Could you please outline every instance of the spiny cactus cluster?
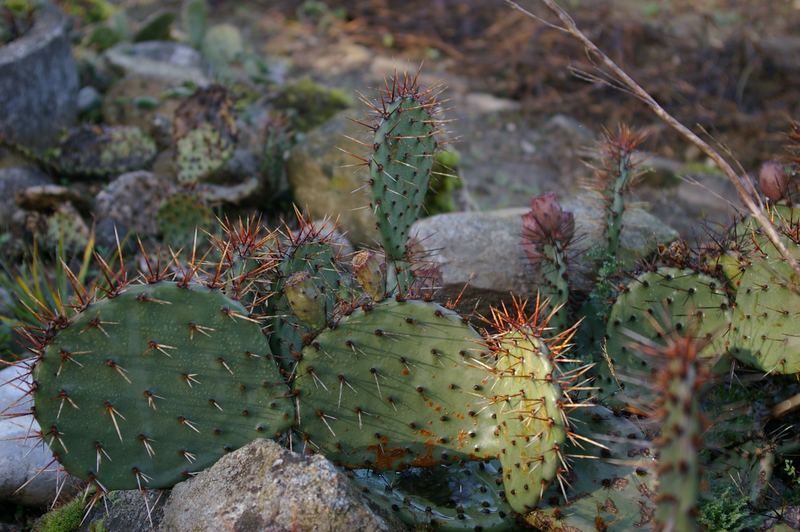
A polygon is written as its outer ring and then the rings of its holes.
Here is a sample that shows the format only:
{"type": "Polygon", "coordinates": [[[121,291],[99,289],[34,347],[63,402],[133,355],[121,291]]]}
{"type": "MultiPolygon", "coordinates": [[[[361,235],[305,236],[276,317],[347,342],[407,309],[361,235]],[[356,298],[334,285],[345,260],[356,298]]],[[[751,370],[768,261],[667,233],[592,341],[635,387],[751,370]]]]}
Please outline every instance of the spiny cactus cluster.
{"type": "MultiPolygon", "coordinates": [[[[130,273],[118,251],[116,268],[97,257],[103,280],[86,287],[74,277],[74,306],[38,311],[40,327],[25,331],[34,357],[28,360],[40,438],[49,445],[60,464],[104,495],[108,490],[165,488],[204,469],[222,455],[258,437],[271,437],[307,452],[319,452],[350,471],[368,499],[409,524],[451,529],[504,530],[530,525],[542,530],[695,530],[701,503],[702,468],[709,463],[719,483],[721,460],[702,461],[704,450],[725,454],[753,443],[752,431],[738,437],[738,421],[720,420],[720,433],[734,433],[732,444],[705,436],[702,411],[709,377],[736,369],[734,359],[771,375],[797,372],[796,325],[791,321],[799,303],[790,272],[752,221],[745,220],[732,231],[748,235],[734,246],[694,253],[680,244],[662,255],[662,261],[622,284],[616,263],[625,191],[635,170],[630,160],[640,137],[624,129],[611,144],[602,188],[608,209],[607,235],[598,252],[598,284],[577,316],[566,273],[568,247],[575,234],[574,218],[550,195],[534,200],[532,212],[523,218],[523,250],[544,272],[546,283],[532,309],[519,301],[496,310],[477,329],[451,309],[431,301],[430,267],[420,263],[416,244],[407,232],[420,213],[441,126],[433,93],[419,88],[415,78],[395,75],[372,109],[378,116],[365,166],[383,250],[361,250],[349,260],[325,232],[299,216],[299,229],[266,230],[257,219],[221,223],[206,245],[164,255],[143,253],[139,274],[130,273]],[[644,426],[627,415],[650,416],[655,424],[644,426]],[[587,325],[568,325],[583,317],[587,325]]],[[[772,210],[789,248],[796,251],[797,224],[793,210],[784,206],[772,210]]],[[[197,179],[214,165],[191,163],[187,181],[197,179]]],[[[222,125],[203,119],[199,131],[213,123],[234,135],[222,112],[222,125]]],[[[765,480],[759,475],[761,489],[752,504],[762,504],[765,480]]],[[[225,107],[225,99],[213,91],[205,96],[225,107]]],[[[187,139],[195,129],[178,125],[187,139]]],[[[228,149],[209,150],[215,160],[228,149]]]]}

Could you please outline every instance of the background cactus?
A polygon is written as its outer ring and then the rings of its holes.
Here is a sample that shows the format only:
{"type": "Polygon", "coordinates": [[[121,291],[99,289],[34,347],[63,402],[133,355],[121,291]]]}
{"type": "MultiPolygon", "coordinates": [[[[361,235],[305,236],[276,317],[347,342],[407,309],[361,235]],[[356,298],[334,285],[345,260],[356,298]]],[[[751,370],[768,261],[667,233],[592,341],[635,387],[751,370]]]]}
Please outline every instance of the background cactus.
{"type": "Polygon", "coordinates": [[[156,214],[156,220],[161,237],[165,243],[175,249],[189,249],[196,243],[203,244],[206,240],[208,231],[212,231],[215,220],[214,212],[195,194],[181,192],[166,198],[160,205],[156,214]]]}

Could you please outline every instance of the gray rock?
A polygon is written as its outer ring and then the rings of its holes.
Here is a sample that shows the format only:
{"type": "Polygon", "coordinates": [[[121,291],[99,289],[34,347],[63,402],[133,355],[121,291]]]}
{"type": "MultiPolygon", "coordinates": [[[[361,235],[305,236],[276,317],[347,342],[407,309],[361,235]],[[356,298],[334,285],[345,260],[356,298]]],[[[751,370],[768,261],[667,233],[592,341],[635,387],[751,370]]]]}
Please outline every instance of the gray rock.
{"type": "Polygon", "coordinates": [[[375,513],[366,505],[348,479],[321,455],[307,457],[291,452],[268,440],[257,440],[251,444],[223,457],[211,468],[186,481],[175,486],[165,507],[160,529],[164,531],[215,530],[261,531],[313,530],[318,531],[374,531],[393,530],[393,526],[375,513]]]}
{"type": "Polygon", "coordinates": [[[189,46],[178,43],[166,41],[147,41],[136,43],[124,43],[116,45],[105,52],[104,57],[111,68],[125,75],[135,75],[146,78],[155,78],[175,83],[192,82],[199,86],[206,86],[209,82],[201,54],[189,46]]]}
{"type": "Polygon", "coordinates": [[[47,176],[34,167],[29,167],[18,167],[0,168],[0,227],[8,224],[9,221],[19,209],[16,203],[16,198],[17,194],[31,187],[48,185],[52,184],[52,180],[47,176]]]}
{"type": "Polygon", "coordinates": [[[77,206],[86,204],[86,199],[75,190],[71,188],[58,185],[51,184],[47,185],[39,185],[29,187],[16,193],[16,201],[17,205],[27,210],[38,211],[49,211],[58,209],[62,204],[71,203],[77,206]]]}
{"type": "Polygon", "coordinates": [[[321,127],[309,133],[304,142],[293,149],[287,164],[288,179],[297,205],[313,219],[329,218],[338,219],[340,229],[345,232],[354,244],[373,244],[377,236],[372,210],[368,208],[370,197],[366,186],[365,170],[351,166],[359,161],[340,150],[345,150],[362,155],[365,147],[342,136],[345,135],[358,139],[365,137],[366,129],[350,121],[345,113],[339,114],[321,127]]]}
{"type": "MultiPolygon", "coordinates": [[[[30,416],[0,418],[0,501],[15,501],[28,506],[44,506],[52,502],[57,492],[58,482],[65,482],[63,494],[67,496],[77,490],[78,481],[61,473],[56,473],[57,464],[52,464],[53,456],[49,448],[34,438],[26,439],[39,430],[39,424],[30,416]],[[17,492],[21,485],[25,487],[17,492]]],[[[21,366],[13,366],[0,372],[0,412],[8,414],[28,412],[32,405],[31,399],[24,396],[24,391],[30,384],[26,368],[21,366]]]]}
{"type": "MultiPolygon", "coordinates": [[[[155,218],[158,208],[163,200],[171,195],[175,186],[169,179],[144,171],[138,171],[121,175],[109,183],[95,198],[95,212],[98,223],[105,222],[105,227],[110,223],[104,220],[111,220],[111,227],[116,225],[121,239],[126,233],[121,229],[144,236],[156,235],[158,230],[155,218]]],[[[98,243],[102,245],[108,245],[114,242],[100,242],[100,236],[98,233],[98,243]]],[[[113,240],[113,231],[109,232],[113,240]]]]}
{"type": "Polygon", "coordinates": [[[72,56],[67,28],[68,18],[57,8],[49,4],[37,11],[33,27],[23,36],[0,48],[0,134],[13,142],[34,146],[45,146],[59,134],[61,128],[71,125],[76,119],[79,82],[76,64],[72,56]]]}
{"type": "Polygon", "coordinates": [[[87,86],[80,89],[77,100],[79,112],[84,113],[100,108],[102,105],[102,97],[95,87],[87,86]]]}
{"type": "MultiPolygon", "coordinates": [[[[528,210],[524,208],[511,208],[493,211],[443,214],[419,220],[412,228],[411,234],[417,236],[431,259],[440,265],[443,277],[443,299],[455,298],[464,287],[468,286],[462,298],[462,310],[472,310],[478,303],[478,311],[487,316],[488,307],[510,299],[511,293],[527,298],[535,298],[538,283],[536,270],[528,262],[520,247],[521,215],[528,210]]],[[[591,289],[590,275],[592,267],[586,251],[595,243],[601,241],[601,226],[603,212],[597,198],[588,193],[562,202],[564,208],[574,213],[576,222],[576,240],[571,249],[572,260],[569,265],[570,283],[573,290],[587,292],[591,289]]],[[[619,257],[625,267],[631,267],[640,259],[656,250],[658,245],[674,240],[678,236],[674,230],[640,208],[630,208],[625,212],[621,240],[622,251],[619,257]]]]}

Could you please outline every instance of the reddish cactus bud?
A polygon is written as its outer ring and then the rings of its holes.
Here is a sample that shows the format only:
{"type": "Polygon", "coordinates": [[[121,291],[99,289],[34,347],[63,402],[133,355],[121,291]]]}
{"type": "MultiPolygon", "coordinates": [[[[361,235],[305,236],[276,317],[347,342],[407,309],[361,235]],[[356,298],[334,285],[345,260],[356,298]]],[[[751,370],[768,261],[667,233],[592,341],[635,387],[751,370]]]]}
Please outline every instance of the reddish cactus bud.
{"type": "Polygon", "coordinates": [[[781,164],[775,161],[770,161],[763,164],[760,170],[759,177],[759,185],[762,191],[771,201],[775,202],[784,198],[788,191],[789,181],[789,177],[784,168],[781,164]]]}
{"type": "Polygon", "coordinates": [[[538,260],[541,255],[540,247],[546,244],[560,244],[564,246],[568,244],[574,235],[575,227],[574,217],[572,213],[564,211],[559,203],[555,193],[547,193],[533,198],[531,204],[531,211],[522,215],[523,229],[523,246],[524,250],[532,260],[538,260]]]}

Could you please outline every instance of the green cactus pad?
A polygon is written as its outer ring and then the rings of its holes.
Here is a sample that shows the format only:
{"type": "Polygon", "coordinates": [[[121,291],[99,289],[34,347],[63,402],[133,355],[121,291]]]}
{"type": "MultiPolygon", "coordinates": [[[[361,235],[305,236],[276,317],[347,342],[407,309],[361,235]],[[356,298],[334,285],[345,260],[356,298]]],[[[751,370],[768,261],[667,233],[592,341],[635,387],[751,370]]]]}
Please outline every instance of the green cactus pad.
{"type": "MultiPolygon", "coordinates": [[[[660,343],[660,337],[674,331],[693,330],[696,337],[711,340],[700,356],[715,359],[726,351],[729,340],[728,329],[731,317],[729,301],[721,282],[711,277],[688,270],[660,268],[654,272],[646,272],[628,284],[611,309],[606,331],[607,338],[606,353],[614,367],[614,374],[605,360],[598,360],[598,376],[599,396],[615,406],[630,405],[641,408],[652,403],[653,393],[649,385],[654,368],[651,361],[639,355],[633,345],[644,339],[660,343]],[[618,380],[624,390],[619,391],[618,380]]],[[[722,359],[717,363],[718,370],[724,368],[726,360],[722,359]]]]}
{"type": "Polygon", "coordinates": [[[341,319],[335,327],[324,331],[304,350],[294,383],[299,405],[299,426],[309,444],[334,462],[349,468],[398,469],[416,466],[423,467],[460,459],[483,459],[496,457],[499,452],[494,413],[486,397],[491,374],[484,367],[481,337],[456,314],[434,303],[388,300],[369,307],[364,307],[341,319]]]}
{"type": "MultiPolygon", "coordinates": [[[[797,320],[800,310],[800,283],[795,272],[774,247],[764,245],[759,253],[754,253],[749,265],[740,279],[733,316],[730,353],[741,362],[769,373],[793,374],[800,372],[800,325],[797,320]]],[[[784,236],[783,241],[795,258],[800,258],[800,246],[784,236]]]]}
{"type": "Polygon", "coordinates": [[[415,468],[399,472],[372,473],[367,470],[356,470],[352,476],[354,482],[361,488],[363,495],[373,503],[385,509],[409,526],[431,528],[444,531],[475,530],[498,532],[518,529],[509,506],[504,500],[498,482],[500,478],[500,467],[497,461],[484,462],[472,462],[447,466],[441,465],[430,468],[415,468]]]}
{"type": "Polygon", "coordinates": [[[540,502],[540,507],[526,515],[527,522],[544,531],[577,531],[602,530],[612,532],[626,532],[632,530],[651,530],[655,506],[652,499],[655,494],[655,476],[651,470],[654,464],[641,429],[622,416],[617,416],[604,407],[597,406],[586,409],[579,409],[571,417],[583,433],[594,439],[606,448],[582,442],[581,446],[571,445],[566,448],[566,453],[582,455],[572,460],[572,467],[564,485],[552,484],[540,502]]]}
{"type": "Polygon", "coordinates": [[[303,346],[303,338],[314,329],[295,314],[284,287],[286,280],[296,273],[305,272],[309,274],[313,290],[321,295],[326,320],[332,315],[337,299],[337,293],[341,287],[342,281],[335,250],[326,242],[313,240],[292,246],[284,252],[278,269],[279,277],[275,280],[273,288],[276,295],[270,302],[269,314],[273,316],[271,325],[273,333],[270,338],[271,347],[282,368],[288,371],[293,371],[295,362],[299,360],[303,346]]]}
{"type": "Polygon", "coordinates": [[[173,122],[173,140],[175,147],[175,162],[178,169],[178,180],[183,183],[195,183],[206,179],[223,166],[225,162],[233,156],[237,140],[237,129],[233,103],[226,89],[220,86],[213,86],[199,90],[189,98],[176,110],[173,122]]]}
{"type": "Polygon", "coordinates": [[[47,443],[68,472],[80,478],[95,481],[106,489],[166,488],[213,464],[222,455],[260,437],[272,437],[287,430],[295,418],[288,390],[269,355],[269,348],[258,324],[248,321],[243,307],[217,291],[198,286],[164,283],[131,286],[112,298],[94,302],[57,333],[34,368],[35,415],[47,443]]]}
{"type": "Polygon", "coordinates": [[[375,128],[373,144],[374,152],[369,160],[371,192],[377,219],[377,223],[387,257],[391,260],[401,260],[405,255],[409,229],[419,216],[427,192],[436,148],[435,101],[420,93],[416,86],[408,87],[404,85],[402,89],[389,91],[383,98],[380,121],[375,128]]]}
{"type": "Polygon", "coordinates": [[[567,418],[562,409],[562,391],[557,381],[556,368],[546,344],[531,332],[520,329],[504,335],[498,344],[496,369],[497,381],[492,387],[500,429],[501,450],[500,459],[503,466],[503,478],[505,493],[511,507],[521,514],[533,509],[550,482],[558,475],[566,474],[566,462],[560,450],[566,439],[568,430],[567,418]]]}
{"type": "Polygon", "coordinates": [[[147,167],[155,157],[157,152],[155,142],[138,128],[130,126],[94,126],[84,125],[68,131],[57,145],[41,153],[33,153],[33,157],[41,161],[63,175],[95,176],[99,177],[116,175],[147,167]]]}
{"type": "Polygon", "coordinates": [[[178,193],[164,200],[159,207],[156,216],[156,222],[161,236],[165,243],[175,249],[190,249],[195,241],[195,234],[198,245],[204,243],[207,238],[206,231],[210,230],[215,220],[214,212],[196,195],[188,193],[178,193]]]}

